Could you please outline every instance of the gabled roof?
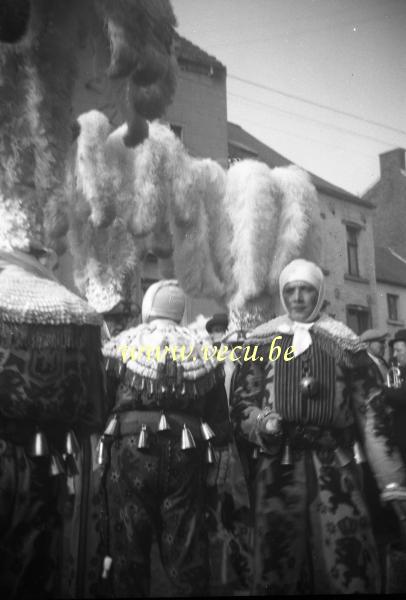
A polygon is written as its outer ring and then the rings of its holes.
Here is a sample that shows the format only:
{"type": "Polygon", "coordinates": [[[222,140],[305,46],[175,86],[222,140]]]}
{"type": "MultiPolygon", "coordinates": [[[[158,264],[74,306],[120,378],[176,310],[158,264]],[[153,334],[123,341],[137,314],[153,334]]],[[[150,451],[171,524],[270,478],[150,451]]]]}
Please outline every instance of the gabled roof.
{"type": "Polygon", "coordinates": [[[176,52],[179,64],[191,70],[195,70],[196,67],[199,73],[203,68],[207,73],[215,75],[226,75],[226,67],[215,57],[210,55],[188,40],[178,34],[175,34],[176,52]]]}
{"type": "Polygon", "coordinates": [[[406,260],[401,257],[388,247],[376,247],[375,250],[376,278],[377,282],[391,284],[406,287],[406,260]]]}
{"type": "MultiPolygon", "coordinates": [[[[244,150],[256,155],[258,159],[266,163],[271,168],[293,164],[293,162],[275,151],[244,130],[241,126],[228,121],[228,144],[244,150]]],[[[315,186],[319,191],[338,198],[370,208],[374,208],[370,202],[363,200],[347,191],[311,173],[310,174],[315,186]]]]}

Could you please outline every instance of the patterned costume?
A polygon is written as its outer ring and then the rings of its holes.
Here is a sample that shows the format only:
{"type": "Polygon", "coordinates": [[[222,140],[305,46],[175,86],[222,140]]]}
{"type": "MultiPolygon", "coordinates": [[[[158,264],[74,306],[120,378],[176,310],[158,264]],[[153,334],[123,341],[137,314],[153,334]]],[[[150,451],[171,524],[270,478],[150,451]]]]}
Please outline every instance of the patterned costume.
{"type": "Polygon", "coordinates": [[[10,253],[0,251],[0,391],[0,589],[4,598],[53,597],[61,592],[62,535],[67,477],[71,484],[84,449],[83,445],[91,433],[99,430],[104,419],[103,408],[104,395],[98,317],[87,304],[57,283],[52,274],[30,255],[17,251],[10,253]]]}
{"type": "Polygon", "coordinates": [[[384,432],[377,429],[376,414],[367,399],[379,395],[373,370],[357,337],[345,325],[323,315],[310,324],[295,323],[285,316],[272,320],[254,330],[246,343],[259,348],[257,361],[244,362],[237,373],[231,402],[232,413],[237,439],[259,455],[255,461],[247,455],[248,479],[250,483],[255,523],[254,562],[254,593],[261,594],[329,593],[360,593],[380,591],[379,565],[369,517],[361,490],[358,468],[354,460],[354,444],[360,436],[381,490],[389,483],[404,484],[405,475],[396,449],[387,447],[384,432]],[[293,345],[297,330],[305,342],[300,352],[289,361],[284,360],[285,352],[293,345]],[[282,427],[272,433],[264,433],[261,423],[271,415],[281,418],[282,427]],[[280,360],[269,360],[270,345],[275,338],[281,349],[280,360]]]}
{"type": "Polygon", "coordinates": [[[207,470],[206,457],[211,451],[209,444],[219,448],[227,446],[230,432],[227,401],[222,374],[215,361],[203,361],[200,340],[178,324],[183,314],[184,295],[174,282],[163,281],[150,287],[142,305],[145,324],[123,332],[104,346],[112,390],[116,389],[115,406],[102,443],[110,443],[110,462],[105,474],[108,503],[108,533],[113,566],[114,593],[122,597],[149,596],[151,569],[150,558],[153,535],[157,536],[163,565],[177,595],[207,594],[209,577],[208,539],[204,520],[207,470]],[[123,359],[120,349],[123,345],[128,348],[152,347],[161,349],[185,346],[188,350],[194,345],[193,355],[186,361],[175,360],[166,352],[157,360],[155,356],[123,359]],[[207,424],[216,436],[208,442],[207,424]],[[153,308],[145,317],[145,306],[150,300],[153,308]],[[181,295],[183,299],[177,310],[174,306],[181,295]],[[166,305],[167,293],[174,303],[166,305]],[[179,314],[171,314],[171,308],[179,314]]]}

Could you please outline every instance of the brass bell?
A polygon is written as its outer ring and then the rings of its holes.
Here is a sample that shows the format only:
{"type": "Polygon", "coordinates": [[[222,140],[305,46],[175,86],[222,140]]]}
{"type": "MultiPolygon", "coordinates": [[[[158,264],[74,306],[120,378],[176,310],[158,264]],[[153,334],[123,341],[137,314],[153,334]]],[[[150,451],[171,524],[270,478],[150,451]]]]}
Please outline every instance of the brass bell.
{"type": "Polygon", "coordinates": [[[103,568],[101,578],[103,579],[107,579],[109,575],[113,560],[111,556],[106,555],[103,560],[103,568]]]}
{"type": "Polygon", "coordinates": [[[106,463],[107,455],[107,450],[105,442],[104,436],[103,434],[100,438],[96,449],[97,463],[100,467],[106,463]]]}
{"type": "Polygon", "coordinates": [[[158,426],[158,431],[161,432],[170,431],[171,428],[170,427],[169,423],[168,423],[164,412],[162,412],[161,415],[158,426]]]}
{"type": "Polygon", "coordinates": [[[183,426],[181,441],[181,449],[185,451],[191,449],[196,448],[196,445],[193,437],[192,434],[185,424],[183,426]]]}
{"type": "Polygon", "coordinates": [[[292,467],[293,465],[293,458],[291,446],[289,440],[287,439],[284,446],[281,462],[280,464],[285,467],[292,467]]]}
{"type": "Polygon", "coordinates": [[[212,446],[210,442],[207,444],[206,453],[206,463],[209,464],[213,464],[216,462],[215,458],[215,454],[212,446]]]}
{"type": "Polygon", "coordinates": [[[254,446],[251,457],[252,459],[257,460],[259,457],[259,450],[257,446],[254,446]]]}
{"type": "Polygon", "coordinates": [[[80,451],[80,448],[79,443],[73,430],[71,430],[67,432],[65,442],[65,453],[68,455],[78,455],[80,451]]]}
{"type": "Polygon", "coordinates": [[[207,422],[203,422],[201,419],[201,423],[200,427],[202,436],[205,441],[209,441],[215,437],[215,435],[213,431],[207,422]]]}
{"type": "Polygon", "coordinates": [[[53,453],[51,456],[50,460],[50,464],[49,471],[50,476],[57,476],[63,474],[64,474],[65,470],[62,461],[58,453],[53,453]]]}
{"type": "Polygon", "coordinates": [[[113,436],[117,434],[118,433],[119,425],[119,421],[116,414],[114,414],[109,421],[106,428],[104,432],[104,435],[113,436]]]}
{"type": "Polygon", "coordinates": [[[73,476],[68,476],[66,480],[66,484],[68,495],[73,496],[74,496],[76,492],[74,479],[73,476]]]}
{"type": "Polygon", "coordinates": [[[28,453],[32,457],[42,457],[47,456],[50,454],[48,445],[46,437],[43,432],[38,428],[31,441],[30,447],[28,453]]]}
{"type": "Polygon", "coordinates": [[[340,467],[344,467],[348,465],[351,461],[352,460],[352,456],[350,452],[345,450],[340,447],[338,447],[334,449],[334,453],[336,461],[340,467]]]}
{"type": "Polygon", "coordinates": [[[147,449],[149,448],[149,438],[147,428],[145,424],[143,424],[140,431],[139,436],[137,448],[140,450],[147,449]]]}
{"type": "Polygon", "coordinates": [[[356,463],[359,464],[364,463],[366,462],[366,458],[362,447],[360,443],[358,442],[354,442],[354,447],[353,445],[354,453],[354,458],[356,463]]]}
{"type": "Polygon", "coordinates": [[[300,384],[300,388],[302,395],[303,395],[309,398],[313,398],[318,395],[320,387],[318,380],[311,375],[307,374],[301,379],[300,384]]]}

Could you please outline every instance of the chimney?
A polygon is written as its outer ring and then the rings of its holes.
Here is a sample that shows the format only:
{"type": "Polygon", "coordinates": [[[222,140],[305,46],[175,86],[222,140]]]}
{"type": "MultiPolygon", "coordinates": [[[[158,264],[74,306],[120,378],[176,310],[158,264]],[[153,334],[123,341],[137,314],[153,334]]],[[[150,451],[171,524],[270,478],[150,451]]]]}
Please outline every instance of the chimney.
{"type": "Polygon", "coordinates": [[[382,178],[386,175],[392,174],[401,170],[405,170],[405,149],[401,148],[396,148],[396,149],[383,153],[379,155],[381,176],[382,178]]]}

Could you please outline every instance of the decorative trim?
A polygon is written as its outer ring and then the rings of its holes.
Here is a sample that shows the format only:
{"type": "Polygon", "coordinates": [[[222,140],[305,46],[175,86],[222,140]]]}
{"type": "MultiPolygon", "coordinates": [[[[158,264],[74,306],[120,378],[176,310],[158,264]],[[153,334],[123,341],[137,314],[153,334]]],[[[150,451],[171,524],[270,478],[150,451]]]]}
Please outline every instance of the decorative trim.
{"type": "Polygon", "coordinates": [[[19,348],[33,348],[37,349],[52,348],[60,348],[71,349],[85,347],[90,341],[95,348],[100,347],[100,328],[95,326],[85,325],[56,325],[22,324],[0,322],[0,346],[19,348]]]}
{"type": "MultiPolygon", "coordinates": [[[[316,321],[310,331],[312,335],[316,336],[322,349],[328,354],[346,366],[353,367],[368,364],[368,358],[366,354],[366,344],[361,342],[358,336],[344,324],[324,314],[316,321]]],[[[262,346],[271,343],[276,334],[291,335],[291,322],[287,315],[284,315],[266,323],[257,328],[248,336],[247,343],[251,344],[256,343],[262,346]]]]}

